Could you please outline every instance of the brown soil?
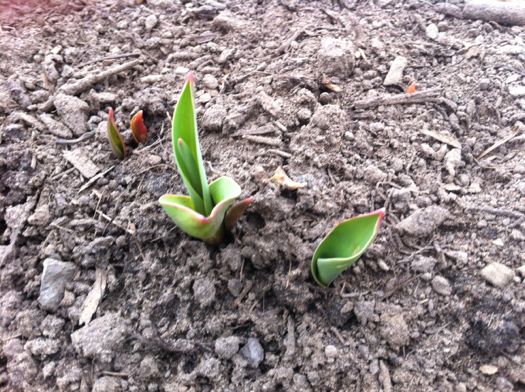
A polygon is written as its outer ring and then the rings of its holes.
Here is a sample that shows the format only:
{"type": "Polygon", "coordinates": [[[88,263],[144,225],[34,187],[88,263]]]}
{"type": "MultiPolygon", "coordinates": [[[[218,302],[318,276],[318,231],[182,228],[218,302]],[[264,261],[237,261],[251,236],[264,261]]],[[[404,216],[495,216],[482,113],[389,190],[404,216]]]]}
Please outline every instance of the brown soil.
{"type": "Polygon", "coordinates": [[[40,2],[30,11],[28,2],[1,2],[0,59],[0,342],[0,391],[513,391],[525,387],[525,295],[523,275],[525,235],[525,93],[519,91],[525,84],[525,29],[443,16],[426,0],[327,1],[189,1],[110,1],[40,2]],[[231,175],[255,201],[225,244],[214,248],[184,235],[166,216],[156,201],[164,193],[185,193],[172,159],[169,117],[188,69],[196,71],[200,138],[209,178],[231,175]],[[386,206],[388,215],[371,250],[327,290],[317,286],[309,273],[309,262],[317,244],[337,221],[386,206]],[[122,130],[128,128],[130,115],[141,108],[150,131],[149,141],[121,162],[113,156],[105,134],[106,107],[113,106],[122,130]],[[57,310],[44,310],[38,300],[45,258],[74,263],[75,273],[57,310]],[[73,94],[88,104],[84,109],[61,112],[55,99],[65,84],[137,58],[135,66],[73,94]],[[361,109],[357,100],[401,93],[414,80],[419,92],[437,88],[435,97],[418,103],[373,106],[361,109]],[[85,301],[94,283],[97,270],[108,278],[104,295],[88,327],[77,324],[85,301]],[[76,149],[106,174],[82,190],[88,180],[64,158],[64,152],[76,149]],[[294,191],[276,189],[268,180],[279,166],[307,187],[294,191]],[[515,276],[494,287],[480,273],[493,261],[506,265],[515,276]],[[405,231],[399,221],[435,205],[444,212],[405,231]],[[386,87],[382,84],[396,56],[404,56],[408,63],[398,84],[386,87]],[[265,351],[262,362],[253,364],[243,347],[254,337],[265,351]],[[483,151],[515,132],[517,136],[482,156],[483,151]],[[78,120],[74,129],[64,128],[69,114],[78,120]],[[59,124],[51,130],[42,119],[42,113],[59,124]],[[436,24],[440,34],[433,38],[431,24],[436,24]],[[66,143],[86,133],[90,136],[74,143],[66,143]]]}

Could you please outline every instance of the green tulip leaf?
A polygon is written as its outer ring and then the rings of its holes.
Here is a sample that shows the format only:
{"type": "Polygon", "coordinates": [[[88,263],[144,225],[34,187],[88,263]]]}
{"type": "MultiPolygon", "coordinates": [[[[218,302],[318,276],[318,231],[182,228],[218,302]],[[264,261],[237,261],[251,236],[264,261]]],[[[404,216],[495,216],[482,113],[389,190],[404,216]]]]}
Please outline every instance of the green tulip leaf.
{"type": "Polygon", "coordinates": [[[172,141],[174,153],[179,172],[186,187],[194,203],[197,212],[207,216],[211,213],[213,206],[208,183],[200,149],[195,112],[194,96],[193,92],[194,79],[192,74],[189,74],[186,81],[174,111],[172,126],[172,141]],[[198,187],[196,183],[201,184],[198,187]],[[182,143],[178,142],[182,139],[182,143]]]}
{"type": "Polygon", "coordinates": [[[223,223],[225,215],[227,211],[241,194],[241,189],[237,183],[232,179],[228,177],[220,177],[209,185],[210,194],[215,205],[210,215],[207,218],[195,210],[193,201],[190,196],[166,194],[159,199],[161,205],[170,217],[183,231],[192,236],[211,244],[217,244],[221,242],[224,236],[223,223]]]}
{"type": "Polygon", "coordinates": [[[189,195],[179,195],[167,194],[160,197],[159,202],[169,216],[185,233],[211,244],[218,244],[223,240],[225,231],[229,231],[251,202],[251,197],[235,204],[236,199],[241,195],[241,189],[235,181],[228,177],[221,177],[208,184],[199,144],[195,112],[194,95],[194,81],[193,74],[189,73],[180,96],[175,107],[172,125],[172,145],[177,167],[189,195]]]}
{"type": "Polygon", "coordinates": [[[328,286],[345,270],[358,260],[366,250],[372,243],[377,233],[385,214],[384,208],[367,214],[358,216],[344,221],[337,225],[321,242],[317,248],[312,259],[311,266],[312,274],[317,283],[323,286],[328,286]]]}

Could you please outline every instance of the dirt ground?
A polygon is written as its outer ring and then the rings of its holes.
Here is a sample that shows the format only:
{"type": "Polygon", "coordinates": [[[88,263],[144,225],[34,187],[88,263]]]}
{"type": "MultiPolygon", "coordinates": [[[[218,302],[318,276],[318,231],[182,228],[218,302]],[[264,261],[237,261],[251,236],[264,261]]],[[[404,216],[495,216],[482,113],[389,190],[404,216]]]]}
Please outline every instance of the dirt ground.
{"type": "Polygon", "coordinates": [[[24,1],[1,1],[0,62],[0,391],[432,391],[517,391],[525,388],[525,28],[457,18],[437,12],[433,0],[316,1],[272,0],[24,1]],[[188,69],[196,72],[198,119],[203,155],[210,180],[222,175],[232,176],[255,201],[225,244],[215,248],[188,237],[175,227],[156,202],[163,193],[185,193],[172,159],[169,118],[188,69]],[[372,248],[327,290],[315,285],[308,268],[316,245],[338,220],[386,206],[388,215],[372,248]],[[113,106],[121,130],[129,129],[129,116],[142,108],[151,134],[146,146],[133,146],[130,156],[121,162],[113,156],[105,134],[108,107],[113,106]],[[295,191],[278,189],[268,180],[279,166],[307,187],[295,191]],[[395,98],[415,82],[416,93],[395,98]],[[84,312],[97,309],[87,326],[84,312]]]}

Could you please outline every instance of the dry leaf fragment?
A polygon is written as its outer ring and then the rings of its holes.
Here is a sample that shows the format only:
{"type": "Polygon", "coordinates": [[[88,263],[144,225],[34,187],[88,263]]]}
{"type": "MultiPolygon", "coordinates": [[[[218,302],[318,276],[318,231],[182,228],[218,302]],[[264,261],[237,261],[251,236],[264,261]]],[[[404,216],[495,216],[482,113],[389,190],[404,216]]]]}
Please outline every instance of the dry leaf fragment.
{"type": "Polygon", "coordinates": [[[105,290],[107,281],[107,273],[105,270],[97,268],[96,271],[96,278],[92,288],[88,294],[83,304],[82,312],[79,318],[79,325],[85,324],[87,325],[90,321],[98,306],[101,300],[105,290]]]}
{"type": "Polygon", "coordinates": [[[322,83],[324,87],[334,92],[338,93],[343,91],[343,89],[338,85],[334,83],[328,78],[324,77],[326,78],[323,78],[321,83],[322,83]]]}
{"type": "Polygon", "coordinates": [[[269,180],[279,187],[289,190],[295,190],[303,188],[307,186],[307,184],[294,181],[294,180],[290,179],[282,167],[278,167],[273,176],[269,180]]]}

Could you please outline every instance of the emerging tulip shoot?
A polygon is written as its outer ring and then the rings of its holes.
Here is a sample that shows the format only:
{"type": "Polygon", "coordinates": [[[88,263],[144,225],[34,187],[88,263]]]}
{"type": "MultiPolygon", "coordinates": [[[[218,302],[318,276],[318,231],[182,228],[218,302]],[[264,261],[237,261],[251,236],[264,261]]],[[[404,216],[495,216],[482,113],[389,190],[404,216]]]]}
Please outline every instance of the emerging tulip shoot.
{"type": "Polygon", "coordinates": [[[372,243],[377,233],[385,214],[384,208],[368,214],[357,216],[342,222],[335,227],[322,241],[317,248],[312,259],[311,266],[311,271],[314,278],[321,286],[328,286],[332,282],[345,270],[358,260],[366,250],[372,243]]]}
{"type": "Polygon", "coordinates": [[[192,236],[211,244],[218,244],[223,240],[225,230],[231,229],[252,201],[250,197],[235,204],[236,199],[241,195],[241,187],[232,179],[225,176],[219,178],[209,184],[207,179],[199,144],[194,102],[194,82],[193,75],[189,74],[186,81],[174,111],[172,127],[172,145],[177,167],[189,196],[166,194],[159,199],[159,203],[180,229],[192,236]]]}

